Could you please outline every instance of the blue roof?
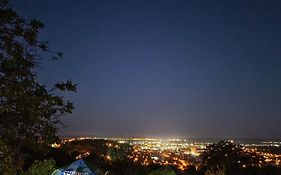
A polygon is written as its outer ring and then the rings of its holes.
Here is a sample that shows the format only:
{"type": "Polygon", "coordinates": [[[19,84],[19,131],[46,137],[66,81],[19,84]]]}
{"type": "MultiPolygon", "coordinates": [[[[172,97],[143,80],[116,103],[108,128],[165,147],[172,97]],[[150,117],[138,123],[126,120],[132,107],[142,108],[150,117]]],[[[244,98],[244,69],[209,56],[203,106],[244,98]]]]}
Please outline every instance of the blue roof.
{"type": "Polygon", "coordinates": [[[74,162],[68,166],[67,167],[58,169],[53,172],[52,175],[67,175],[65,174],[74,175],[95,175],[95,173],[93,173],[83,160],[78,160],[74,162]]]}

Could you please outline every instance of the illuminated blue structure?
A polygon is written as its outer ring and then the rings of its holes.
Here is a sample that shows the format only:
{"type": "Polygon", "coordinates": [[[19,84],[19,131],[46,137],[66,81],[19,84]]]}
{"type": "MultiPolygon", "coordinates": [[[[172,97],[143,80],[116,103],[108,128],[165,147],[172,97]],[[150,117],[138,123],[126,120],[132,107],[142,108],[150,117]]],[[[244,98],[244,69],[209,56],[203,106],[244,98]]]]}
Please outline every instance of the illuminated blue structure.
{"type": "Polygon", "coordinates": [[[74,162],[73,163],[66,167],[55,170],[51,175],[96,175],[87,165],[83,160],[78,160],[74,162]]]}

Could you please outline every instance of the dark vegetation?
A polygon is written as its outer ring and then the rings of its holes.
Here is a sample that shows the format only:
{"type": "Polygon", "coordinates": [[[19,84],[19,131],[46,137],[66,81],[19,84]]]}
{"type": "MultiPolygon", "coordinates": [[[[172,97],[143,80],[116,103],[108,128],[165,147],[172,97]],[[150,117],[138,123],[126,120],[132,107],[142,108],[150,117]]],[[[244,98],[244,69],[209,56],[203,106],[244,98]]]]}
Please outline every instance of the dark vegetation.
{"type": "Polygon", "coordinates": [[[20,171],[30,159],[31,153],[46,152],[45,150],[48,144],[54,142],[58,139],[56,135],[57,131],[57,127],[60,122],[60,117],[66,113],[71,113],[74,109],[72,103],[55,94],[59,91],[76,91],[76,85],[69,81],[56,83],[49,87],[39,82],[36,70],[39,64],[39,60],[42,59],[41,55],[48,55],[52,59],[56,60],[62,57],[62,53],[50,50],[47,43],[38,39],[39,30],[43,28],[43,24],[39,21],[33,19],[27,20],[18,15],[15,11],[10,8],[8,0],[0,0],[0,138],[1,140],[0,145],[4,152],[1,156],[5,157],[1,162],[0,170],[11,173],[20,171]]]}
{"type": "Polygon", "coordinates": [[[281,169],[270,165],[266,163],[264,158],[260,156],[255,153],[248,152],[243,150],[243,148],[239,145],[237,145],[227,141],[221,141],[215,144],[209,145],[201,156],[202,158],[202,166],[200,169],[201,174],[207,171],[212,172],[209,174],[214,174],[217,172],[223,172],[224,174],[235,175],[263,175],[272,174],[276,175],[281,173],[281,169]]]}

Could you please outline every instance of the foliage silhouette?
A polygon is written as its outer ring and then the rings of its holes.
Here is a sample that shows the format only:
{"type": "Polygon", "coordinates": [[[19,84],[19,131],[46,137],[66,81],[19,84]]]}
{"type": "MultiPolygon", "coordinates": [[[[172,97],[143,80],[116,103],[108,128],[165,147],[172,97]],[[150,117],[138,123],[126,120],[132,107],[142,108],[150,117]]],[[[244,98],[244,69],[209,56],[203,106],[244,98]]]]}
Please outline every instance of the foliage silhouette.
{"type": "Polygon", "coordinates": [[[33,149],[40,149],[57,139],[56,135],[58,128],[57,124],[61,124],[60,117],[67,113],[71,113],[74,109],[73,104],[65,99],[61,96],[56,95],[57,91],[76,91],[76,85],[69,80],[65,82],[60,82],[49,88],[45,85],[40,83],[38,79],[38,74],[36,71],[41,55],[48,55],[55,60],[62,57],[62,53],[51,51],[46,42],[38,40],[39,30],[45,26],[41,22],[34,19],[27,20],[18,15],[17,12],[11,9],[7,0],[0,0],[0,83],[0,138],[2,141],[17,159],[13,164],[15,169],[21,169],[22,165],[22,160],[27,159],[26,147],[33,149]]]}
{"type": "Polygon", "coordinates": [[[56,168],[56,163],[53,159],[49,159],[47,160],[39,161],[35,161],[32,165],[28,170],[28,171],[22,174],[23,175],[48,175],[52,174],[52,173],[56,168]]]}
{"type": "Polygon", "coordinates": [[[206,150],[202,153],[202,164],[203,168],[201,168],[205,171],[217,171],[221,169],[221,167],[223,167],[225,174],[230,174],[236,172],[241,169],[252,167],[258,167],[258,168],[265,165],[265,162],[263,157],[256,155],[258,154],[248,152],[243,149],[240,145],[237,145],[229,141],[220,141],[220,142],[207,146],[206,150]]]}

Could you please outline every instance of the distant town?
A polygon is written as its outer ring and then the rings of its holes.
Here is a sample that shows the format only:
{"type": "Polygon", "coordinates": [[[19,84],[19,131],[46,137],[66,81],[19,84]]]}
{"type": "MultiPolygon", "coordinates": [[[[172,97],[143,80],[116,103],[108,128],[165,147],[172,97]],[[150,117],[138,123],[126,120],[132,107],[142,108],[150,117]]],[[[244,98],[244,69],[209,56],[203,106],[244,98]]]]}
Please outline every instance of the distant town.
{"type": "MultiPolygon", "coordinates": [[[[157,164],[160,165],[169,165],[177,167],[179,169],[183,170],[190,166],[194,166],[197,168],[199,168],[201,164],[201,158],[200,156],[204,151],[208,145],[215,143],[218,139],[167,139],[145,138],[118,138],[96,137],[73,137],[62,139],[60,143],[51,144],[53,148],[58,148],[67,143],[75,141],[96,140],[101,140],[105,141],[108,148],[116,149],[120,149],[124,144],[128,144],[134,150],[131,150],[129,155],[127,155],[130,160],[145,165],[157,164]]],[[[245,152],[251,152],[261,156],[265,158],[266,163],[271,165],[281,167],[281,141],[245,140],[227,140],[232,143],[239,144],[245,152]]],[[[92,153],[86,151],[82,149],[80,153],[82,153],[75,157],[78,159],[85,158],[92,153]]],[[[108,154],[109,155],[102,155],[109,161],[113,160],[116,156],[108,154]]],[[[242,166],[246,168],[246,164],[242,166]]]]}

